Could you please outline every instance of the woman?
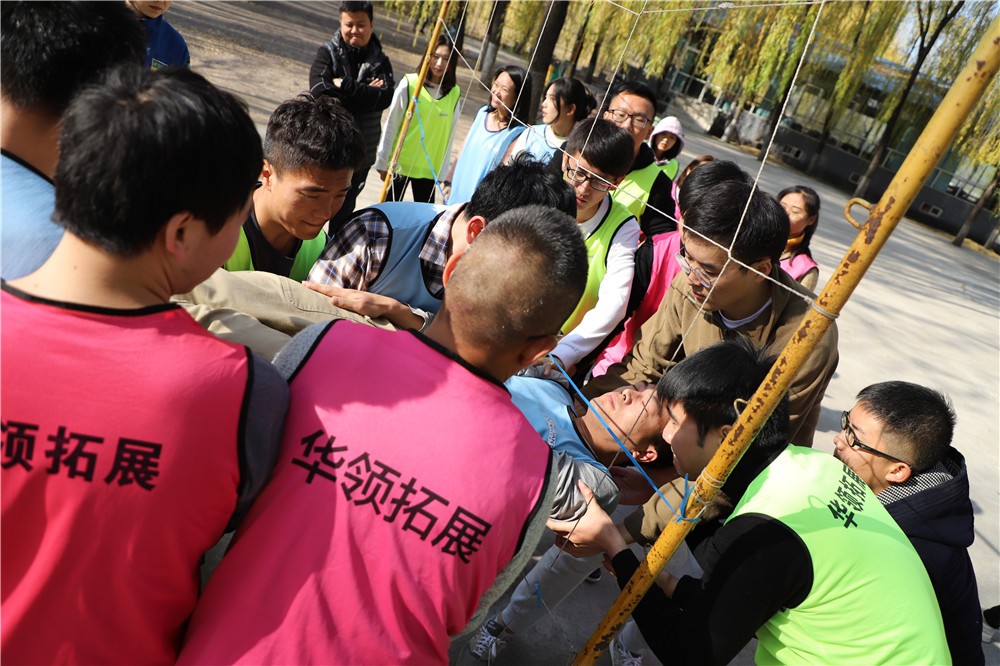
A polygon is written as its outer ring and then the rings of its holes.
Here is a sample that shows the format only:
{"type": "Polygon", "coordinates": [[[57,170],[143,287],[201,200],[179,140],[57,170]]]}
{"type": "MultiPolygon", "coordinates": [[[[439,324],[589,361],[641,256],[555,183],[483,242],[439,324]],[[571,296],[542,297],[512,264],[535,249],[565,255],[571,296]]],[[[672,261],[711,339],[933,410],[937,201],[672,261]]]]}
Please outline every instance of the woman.
{"type": "Polygon", "coordinates": [[[512,145],[509,153],[512,158],[523,152],[528,152],[538,160],[545,162],[551,160],[557,149],[561,148],[568,138],[576,123],[588,117],[596,106],[596,100],[584,84],[574,78],[562,78],[554,80],[548,87],[541,105],[541,116],[543,123],[532,126],[522,133],[512,145]]]}
{"type": "Polygon", "coordinates": [[[782,190],[778,196],[779,201],[788,214],[790,225],[789,239],[780,261],[781,267],[797,281],[811,291],[815,290],[818,280],[818,266],[812,257],[809,245],[817,226],[820,207],[819,195],[809,187],[799,185],[782,190]]]}
{"type": "Polygon", "coordinates": [[[672,180],[676,178],[679,168],[679,163],[677,159],[684,147],[683,129],[678,118],[669,115],[658,122],[649,138],[649,144],[653,151],[658,165],[672,180]]]}
{"type": "MultiPolygon", "coordinates": [[[[449,39],[442,35],[430,57],[430,63],[400,152],[387,195],[387,201],[401,201],[408,182],[411,186],[414,201],[433,203],[435,184],[449,168],[451,144],[460,114],[460,89],[456,82],[456,59],[452,58],[449,39]]],[[[375,167],[382,179],[386,179],[389,162],[395,149],[403,119],[418,78],[417,72],[404,76],[396,88],[379,143],[375,167]]]]}
{"type": "Polygon", "coordinates": [[[448,204],[469,202],[476,187],[485,175],[500,163],[510,145],[524,131],[529,105],[531,83],[530,76],[523,68],[516,65],[508,65],[498,69],[493,78],[490,103],[480,108],[474,119],[461,153],[453,168],[454,177],[450,185],[448,204]]]}

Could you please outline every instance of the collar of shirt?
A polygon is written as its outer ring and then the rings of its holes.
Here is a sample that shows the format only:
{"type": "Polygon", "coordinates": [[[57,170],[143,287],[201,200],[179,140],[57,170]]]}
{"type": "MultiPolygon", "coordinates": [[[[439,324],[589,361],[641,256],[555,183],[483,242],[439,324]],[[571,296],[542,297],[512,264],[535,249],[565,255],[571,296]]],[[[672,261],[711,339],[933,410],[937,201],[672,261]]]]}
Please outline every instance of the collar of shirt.
{"type": "Polygon", "coordinates": [[[610,195],[605,195],[602,200],[594,216],[583,222],[579,223],[580,231],[586,239],[595,232],[607,215],[611,200],[610,195]]]}
{"type": "Polygon", "coordinates": [[[426,285],[429,291],[437,297],[443,289],[443,272],[448,259],[448,250],[452,226],[466,204],[465,203],[449,207],[441,214],[435,222],[419,254],[419,258],[426,285]]]}

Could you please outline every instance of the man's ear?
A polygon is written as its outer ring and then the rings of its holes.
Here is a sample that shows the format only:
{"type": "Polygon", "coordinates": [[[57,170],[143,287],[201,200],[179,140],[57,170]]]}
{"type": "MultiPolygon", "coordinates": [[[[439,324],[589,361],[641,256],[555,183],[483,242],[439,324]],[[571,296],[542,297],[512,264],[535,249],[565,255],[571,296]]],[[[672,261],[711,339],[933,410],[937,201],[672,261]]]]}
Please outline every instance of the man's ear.
{"type": "Polygon", "coordinates": [[[474,216],[469,219],[467,226],[466,239],[468,244],[471,244],[485,228],[487,222],[482,216],[474,216]]]}
{"type": "Polygon", "coordinates": [[[658,452],[655,446],[651,445],[647,445],[645,449],[633,451],[633,454],[637,461],[641,463],[651,463],[655,462],[658,456],[658,452]]]}
{"type": "Polygon", "coordinates": [[[197,241],[194,226],[195,218],[189,211],[182,211],[172,215],[162,229],[165,249],[170,255],[180,259],[185,259],[191,253],[193,246],[197,241]]]}
{"type": "MultiPolygon", "coordinates": [[[[769,258],[765,258],[759,260],[753,264],[751,264],[755,269],[764,275],[767,276],[771,274],[773,267],[773,261],[769,258]]],[[[761,281],[765,279],[759,275],[754,274],[754,277],[761,281]]]]}
{"type": "Polygon", "coordinates": [[[275,170],[269,161],[265,159],[262,166],[260,178],[262,188],[269,190],[275,177],[275,170]]]}
{"type": "Polygon", "coordinates": [[[517,360],[521,367],[526,367],[534,363],[546,355],[556,347],[557,339],[554,335],[525,340],[518,355],[517,360]]]}
{"type": "Polygon", "coordinates": [[[895,484],[903,483],[911,477],[912,471],[907,463],[890,461],[892,464],[885,477],[886,481],[895,484]]]}
{"type": "Polygon", "coordinates": [[[457,254],[453,254],[449,256],[442,274],[442,284],[446,287],[457,265],[458,261],[461,257],[461,253],[457,254]]]}

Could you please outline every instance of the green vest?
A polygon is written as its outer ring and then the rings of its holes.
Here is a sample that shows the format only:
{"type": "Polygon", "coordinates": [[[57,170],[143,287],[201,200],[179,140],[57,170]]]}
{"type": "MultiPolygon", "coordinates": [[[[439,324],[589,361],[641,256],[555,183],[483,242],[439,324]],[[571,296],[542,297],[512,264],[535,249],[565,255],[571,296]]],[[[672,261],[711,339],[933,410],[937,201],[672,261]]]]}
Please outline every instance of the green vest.
{"type": "MultiPolygon", "coordinates": [[[[327,240],[326,234],[321,232],[318,236],[310,240],[303,240],[295,257],[289,278],[300,282],[307,279],[309,271],[320,255],[325,247],[327,240]]],[[[230,271],[250,271],[254,270],[249,244],[245,232],[241,227],[239,237],[236,248],[233,254],[223,267],[230,271]]]]}
{"type": "Polygon", "coordinates": [[[612,199],[611,204],[604,219],[594,232],[585,240],[588,256],[588,277],[584,293],[573,312],[562,327],[562,333],[568,333],[579,324],[585,314],[597,304],[600,285],[607,271],[607,259],[611,244],[617,231],[630,219],[634,217],[632,212],[612,199]]]}
{"type": "Polygon", "coordinates": [[[757,513],[778,520],[792,530],[809,551],[813,569],[813,587],[799,606],[779,611],[757,631],[756,664],[790,663],[857,664],[950,664],[950,656],[935,593],[922,562],[904,534],[863,480],[829,453],[790,445],[752,483],[730,517],[757,513]]]}
{"type": "Polygon", "coordinates": [[[645,209],[651,188],[662,169],[654,162],[636,171],[630,172],[617,187],[612,194],[613,199],[630,210],[636,218],[640,219],[645,209]]]}
{"type": "Polygon", "coordinates": [[[679,169],[679,161],[675,158],[664,164],[659,167],[672,181],[675,180],[677,174],[679,169]]]}
{"type": "MultiPolygon", "coordinates": [[[[442,99],[434,99],[427,91],[426,85],[422,87],[398,160],[398,173],[411,178],[430,179],[439,179],[440,173],[453,124],[454,115],[460,95],[459,87],[455,85],[442,99]]],[[[415,88],[418,76],[415,72],[404,76],[409,92],[415,88]]],[[[412,98],[412,92],[408,98],[412,98]]]]}

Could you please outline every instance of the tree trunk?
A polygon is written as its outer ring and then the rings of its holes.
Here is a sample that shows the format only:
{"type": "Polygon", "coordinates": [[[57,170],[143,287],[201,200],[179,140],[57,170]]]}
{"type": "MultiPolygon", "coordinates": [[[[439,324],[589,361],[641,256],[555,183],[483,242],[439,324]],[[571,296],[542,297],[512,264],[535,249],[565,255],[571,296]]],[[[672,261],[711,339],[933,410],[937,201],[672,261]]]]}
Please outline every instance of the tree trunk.
{"type": "Polygon", "coordinates": [[[992,180],[967,217],[952,242],[954,246],[961,246],[969,234],[974,223],[976,217],[983,208],[986,203],[993,195],[1000,183],[1000,168],[999,166],[992,180]]]}
{"type": "MultiPolygon", "coordinates": [[[[457,34],[455,38],[455,48],[460,52],[462,51],[464,44],[464,38],[466,30],[466,21],[462,20],[457,34]]],[[[457,6],[457,16],[461,17],[465,17],[467,13],[468,0],[461,0],[457,6]]]]}
{"type": "Polygon", "coordinates": [[[984,246],[988,250],[994,251],[994,247],[996,243],[998,236],[1000,236],[1000,217],[998,217],[997,222],[989,236],[984,246]]]}
{"type": "Polygon", "coordinates": [[[590,85],[593,81],[601,44],[599,37],[594,43],[589,61],[587,74],[583,82],[590,85]]]}
{"type": "Polygon", "coordinates": [[[486,31],[476,72],[485,80],[491,78],[496,61],[496,57],[500,44],[501,36],[506,12],[511,0],[496,0],[489,24],[486,31]]]}
{"type": "Polygon", "coordinates": [[[530,94],[529,118],[533,120],[536,116],[541,98],[544,92],[545,80],[559,36],[565,22],[569,6],[569,0],[549,0],[545,12],[539,34],[535,42],[535,47],[531,61],[531,67],[529,71],[532,83],[530,94]]]}
{"type": "Polygon", "coordinates": [[[769,120],[768,128],[763,138],[762,144],[757,156],[757,161],[763,161],[770,145],[774,133],[781,118],[781,113],[792,90],[792,80],[791,77],[780,100],[776,105],[769,120]]]}
{"type": "Polygon", "coordinates": [[[569,62],[564,76],[568,78],[574,76],[582,50],[587,27],[593,10],[593,2],[590,2],[586,11],[581,27],[579,28],[569,62]]]}

